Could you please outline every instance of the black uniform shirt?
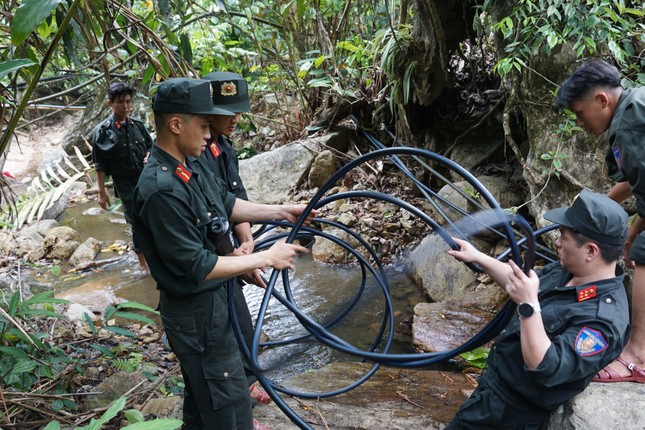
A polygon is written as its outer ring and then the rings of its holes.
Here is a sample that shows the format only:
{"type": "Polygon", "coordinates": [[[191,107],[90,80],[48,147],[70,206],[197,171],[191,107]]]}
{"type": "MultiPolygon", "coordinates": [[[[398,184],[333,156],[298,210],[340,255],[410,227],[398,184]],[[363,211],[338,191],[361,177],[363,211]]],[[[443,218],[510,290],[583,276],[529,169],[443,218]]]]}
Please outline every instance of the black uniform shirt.
{"type": "Polygon", "coordinates": [[[634,89],[626,89],[622,94],[608,130],[608,137],[610,148],[606,160],[611,178],[619,182],[629,181],[636,200],[636,208],[639,215],[645,218],[645,90],[645,86],[634,89]]]}
{"type": "Polygon", "coordinates": [[[496,389],[502,391],[501,396],[506,399],[516,399],[521,404],[528,404],[545,409],[553,409],[583,391],[597,372],[616,358],[620,353],[627,340],[629,320],[629,308],[623,284],[624,273],[619,267],[617,277],[575,287],[562,287],[573,277],[556,262],[546,266],[540,274],[539,302],[543,311],[530,318],[542,318],[548,336],[552,343],[537,369],[531,370],[524,365],[521,348],[519,316],[515,316],[499,337],[489,355],[487,372],[495,372],[491,379],[504,381],[496,389]]]}
{"type": "Polygon", "coordinates": [[[133,203],[135,227],[140,235],[141,247],[159,289],[177,296],[186,296],[214,289],[222,285],[225,279],[203,280],[214,268],[217,261],[217,255],[207,249],[206,230],[212,216],[229,218],[235,203],[235,195],[226,191],[222,183],[210,178],[204,178],[210,174],[203,170],[203,166],[194,159],[189,159],[186,166],[181,165],[175,158],[154,144],[152,152],[139,180],[133,203]]]}
{"type": "Polygon", "coordinates": [[[239,174],[239,161],[235,151],[227,137],[221,134],[217,140],[209,139],[206,151],[201,156],[206,160],[208,166],[215,176],[223,179],[226,183],[228,190],[232,192],[239,198],[244,200],[248,200],[248,196],[239,174]]]}
{"type": "Polygon", "coordinates": [[[143,161],[152,144],[152,138],[141,121],[128,117],[124,124],[118,123],[112,115],[95,127],[92,134],[93,156],[94,168],[99,171],[104,171],[107,175],[127,177],[138,177],[143,168],[143,161]]]}

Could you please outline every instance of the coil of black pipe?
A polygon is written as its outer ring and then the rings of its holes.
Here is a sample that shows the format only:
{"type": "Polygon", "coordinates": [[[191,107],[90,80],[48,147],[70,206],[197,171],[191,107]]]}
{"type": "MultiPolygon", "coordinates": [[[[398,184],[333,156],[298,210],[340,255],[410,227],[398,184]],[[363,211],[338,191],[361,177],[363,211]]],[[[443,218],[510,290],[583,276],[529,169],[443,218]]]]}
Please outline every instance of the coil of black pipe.
{"type": "MultiPolygon", "coordinates": [[[[234,329],[247,363],[276,404],[301,429],[312,429],[284,400],[281,395],[295,396],[302,398],[326,398],[347,392],[367,381],[382,364],[398,367],[418,367],[443,362],[459,354],[483,345],[495,338],[512,317],[515,307],[511,301],[507,302],[494,318],[473,337],[454,349],[429,353],[389,354],[394,332],[393,316],[394,311],[385,270],[376,251],[358,234],[340,223],[324,219],[315,219],[311,226],[304,225],[304,220],[311,211],[344,199],[366,199],[383,201],[396,206],[418,218],[453,249],[458,248],[452,237],[457,236],[467,240],[473,232],[484,231],[507,241],[508,247],[498,258],[512,258],[527,273],[534,266],[536,255],[536,237],[531,227],[521,216],[504,211],[485,187],[463,167],[440,155],[423,149],[400,147],[386,148],[366,132],[361,132],[377,149],[348,163],[339,170],[319,189],[295,224],[284,222],[269,222],[262,231],[264,235],[256,241],[256,250],[267,249],[277,240],[285,239],[289,243],[320,237],[329,240],[347,251],[359,264],[361,272],[361,283],[353,300],[329,322],[321,324],[299,309],[291,289],[288,270],[274,271],[266,281],[267,286],[257,317],[253,345],[250,351],[244,344],[232,299],[229,308],[234,329]],[[266,377],[258,361],[259,348],[284,346],[305,340],[314,340],[344,353],[352,355],[372,364],[371,369],[350,385],[328,392],[304,392],[283,387],[266,377]],[[328,195],[329,191],[352,170],[379,159],[386,160],[399,169],[431,204],[433,215],[442,218],[441,223],[419,208],[394,196],[372,190],[353,190],[328,195]],[[358,348],[331,332],[332,328],[351,314],[363,293],[368,278],[374,278],[384,297],[384,310],[378,333],[368,348],[358,348]],[[275,299],[292,313],[308,334],[271,342],[260,343],[262,326],[271,297],[275,299]],[[432,176],[459,190],[459,195],[473,210],[464,208],[448,199],[416,177],[401,158],[413,160],[430,171],[432,176]],[[363,249],[360,253],[350,243],[313,226],[330,226],[341,230],[363,249]],[[456,175],[471,187],[470,192],[465,193],[446,175],[456,175]],[[280,277],[283,291],[277,291],[276,284],[280,277]],[[269,236],[272,229],[280,232],[269,236]]],[[[552,254],[537,252],[540,257],[550,259],[552,254]]],[[[471,270],[481,271],[478,267],[470,265],[471,270]]],[[[234,288],[230,282],[228,288],[234,288]]]]}

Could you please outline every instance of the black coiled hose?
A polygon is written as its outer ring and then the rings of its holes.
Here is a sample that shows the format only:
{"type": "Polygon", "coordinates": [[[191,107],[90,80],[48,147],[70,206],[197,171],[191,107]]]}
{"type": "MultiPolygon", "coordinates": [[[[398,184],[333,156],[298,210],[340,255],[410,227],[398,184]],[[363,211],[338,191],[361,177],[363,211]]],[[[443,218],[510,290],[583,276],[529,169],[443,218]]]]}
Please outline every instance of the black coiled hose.
{"type": "MultiPolygon", "coordinates": [[[[361,236],[339,223],[323,219],[315,219],[312,225],[327,226],[341,229],[363,249],[363,254],[348,243],[318,228],[304,225],[304,221],[311,211],[340,200],[367,199],[378,200],[395,205],[416,217],[442,238],[453,250],[458,248],[452,237],[456,236],[466,239],[482,230],[508,241],[508,249],[497,258],[512,257],[527,274],[535,262],[536,248],[535,235],[529,224],[520,216],[503,211],[488,190],[473,176],[459,165],[440,155],[423,149],[397,147],[377,149],[352,161],[338,171],[320,188],[296,223],[270,222],[267,229],[286,228],[288,232],[282,232],[256,242],[256,250],[265,249],[284,237],[288,242],[319,237],[327,239],[340,246],[359,262],[362,275],[362,281],[353,300],[328,323],[322,325],[300,310],[292,293],[287,270],[272,272],[258,313],[252,349],[248,349],[243,342],[232,299],[230,305],[233,325],[245,359],[275,403],[301,429],[312,429],[281,397],[279,393],[304,398],[324,398],[344,393],[362,384],[376,372],[381,364],[399,367],[419,367],[445,361],[461,353],[483,345],[495,338],[512,317],[515,307],[511,301],[507,302],[490,323],[465,343],[451,350],[431,353],[393,354],[389,352],[394,333],[393,315],[394,311],[386,274],[377,253],[361,236]],[[360,358],[373,364],[371,369],[353,383],[340,389],[323,393],[310,393],[297,391],[281,386],[266,378],[258,363],[258,349],[267,346],[282,346],[306,340],[313,339],[337,350],[360,358]],[[370,190],[359,190],[340,192],[327,196],[330,190],[352,170],[379,159],[387,159],[402,172],[429,202],[434,218],[414,205],[390,195],[370,190]],[[359,348],[330,332],[331,328],[347,317],[357,304],[370,277],[375,279],[384,297],[384,311],[378,334],[368,348],[359,348]],[[271,297],[276,299],[292,313],[306,330],[307,334],[273,342],[261,343],[259,337],[271,297]],[[431,180],[442,184],[466,203],[460,205],[442,195],[447,191],[437,190],[416,177],[401,157],[413,159],[430,172],[431,180]],[[467,193],[455,185],[448,175],[459,176],[469,189],[467,193]],[[282,277],[283,293],[275,289],[278,276],[282,277]],[[524,263],[520,256],[524,250],[524,263]]],[[[481,271],[478,267],[471,265],[472,270],[481,271]]]]}

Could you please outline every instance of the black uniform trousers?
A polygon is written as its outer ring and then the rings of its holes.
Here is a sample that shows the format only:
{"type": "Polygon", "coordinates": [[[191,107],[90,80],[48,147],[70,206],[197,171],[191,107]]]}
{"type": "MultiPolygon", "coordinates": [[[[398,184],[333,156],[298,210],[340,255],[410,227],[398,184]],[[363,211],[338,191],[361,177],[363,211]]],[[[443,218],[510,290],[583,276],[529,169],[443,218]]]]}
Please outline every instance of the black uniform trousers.
{"type": "Polygon", "coordinates": [[[520,400],[493,371],[487,369],[479,379],[478,386],[469,398],[463,404],[460,409],[445,430],[540,430],[544,422],[549,416],[549,411],[526,403],[520,400]]]}
{"type": "Polygon", "coordinates": [[[185,388],[183,419],[185,430],[252,430],[252,414],[248,386],[242,364],[237,343],[229,320],[227,295],[224,286],[211,291],[186,297],[174,297],[162,291],[160,297],[161,316],[170,345],[180,361],[185,388]]]}
{"type": "Polygon", "coordinates": [[[141,253],[140,243],[132,219],[133,210],[132,206],[134,190],[136,187],[139,179],[137,175],[136,177],[113,177],[115,192],[116,197],[120,198],[123,206],[125,219],[132,228],[132,238],[134,251],[137,253],[141,253]]]}

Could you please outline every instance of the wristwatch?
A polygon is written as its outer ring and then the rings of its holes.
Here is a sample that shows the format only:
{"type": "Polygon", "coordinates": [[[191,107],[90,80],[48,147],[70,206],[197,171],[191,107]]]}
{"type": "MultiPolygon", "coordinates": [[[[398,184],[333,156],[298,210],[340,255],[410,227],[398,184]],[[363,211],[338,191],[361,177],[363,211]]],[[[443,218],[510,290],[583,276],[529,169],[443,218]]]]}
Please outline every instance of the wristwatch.
{"type": "Polygon", "coordinates": [[[526,302],[528,303],[521,303],[518,307],[518,313],[521,318],[527,318],[531,317],[535,313],[539,313],[541,312],[541,308],[539,304],[540,303],[530,303],[526,302]]]}

